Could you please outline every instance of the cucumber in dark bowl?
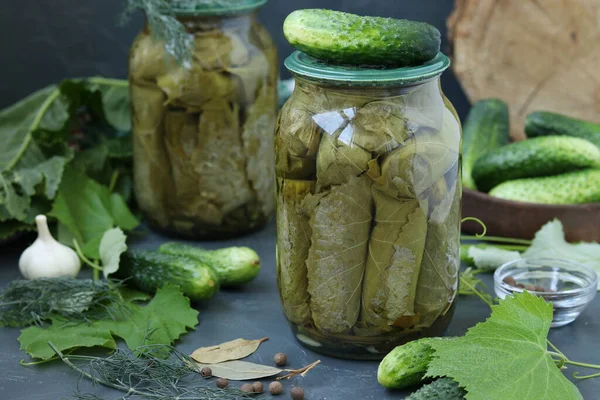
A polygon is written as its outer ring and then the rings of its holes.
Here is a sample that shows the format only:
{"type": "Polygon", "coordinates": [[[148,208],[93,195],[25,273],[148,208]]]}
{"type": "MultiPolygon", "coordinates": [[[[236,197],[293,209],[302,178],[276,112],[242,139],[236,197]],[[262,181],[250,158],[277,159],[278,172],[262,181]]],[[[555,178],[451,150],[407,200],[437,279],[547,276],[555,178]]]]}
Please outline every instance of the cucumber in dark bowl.
{"type": "Polygon", "coordinates": [[[553,135],[562,135],[576,137],[585,139],[600,147],[600,124],[582,120],[551,112],[538,111],[530,114],[526,117],[525,126],[525,131],[528,137],[533,137],[553,135]]]}
{"type": "Polygon", "coordinates": [[[313,57],[334,63],[353,65],[408,66],[420,65],[434,58],[440,50],[440,32],[432,25],[422,22],[387,18],[362,16],[336,11],[320,9],[308,9],[292,12],[284,22],[284,34],[290,44],[299,50],[313,57]]]}

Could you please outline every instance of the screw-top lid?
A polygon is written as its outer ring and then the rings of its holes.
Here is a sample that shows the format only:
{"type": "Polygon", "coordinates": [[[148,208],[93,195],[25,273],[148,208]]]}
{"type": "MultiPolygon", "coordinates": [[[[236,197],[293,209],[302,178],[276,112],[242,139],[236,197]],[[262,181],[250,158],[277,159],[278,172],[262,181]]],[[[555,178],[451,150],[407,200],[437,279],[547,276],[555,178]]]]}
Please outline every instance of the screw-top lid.
{"type": "Polygon", "coordinates": [[[443,73],[450,65],[450,59],[440,51],[433,59],[418,66],[391,68],[381,68],[370,66],[350,66],[333,64],[307,55],[299,51],[296,51],[285,60],[285,66],[293,73],[302,77],[329,83],[357,86],[384,86],[414,84],[426,81],[443,73]]]}
{"type": "Polygon", "coordinates": [[[264,5],[269,0],[171,0],[170,9],[174,14],[183,16],[188,15],[208,15],[221,15],[242,13],[256,9],[264,5]]]}

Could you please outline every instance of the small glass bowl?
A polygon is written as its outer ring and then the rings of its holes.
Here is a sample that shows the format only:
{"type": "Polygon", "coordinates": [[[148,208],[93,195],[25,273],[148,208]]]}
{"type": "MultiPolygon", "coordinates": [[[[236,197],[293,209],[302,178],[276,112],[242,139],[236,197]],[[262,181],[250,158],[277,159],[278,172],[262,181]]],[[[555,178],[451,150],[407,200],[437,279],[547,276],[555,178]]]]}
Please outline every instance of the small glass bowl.
{"type": "Polygon", "coordinates": [[[520,293],[526,290],[535,295],[542,297],[553,304],[554,312],[551,327],[560,327],[573,322],[592,300],[596,296],[598,280],[596,272],[584,265],[573,261],[558,259],[522,259],[506,263],[496,270],[494,274],[494,287],[496,295],[502,299],[514,293],[520,293]],[[511,278],[518,284],[530,286],[528,288],[518,287],[507,283],[511,278]]]}

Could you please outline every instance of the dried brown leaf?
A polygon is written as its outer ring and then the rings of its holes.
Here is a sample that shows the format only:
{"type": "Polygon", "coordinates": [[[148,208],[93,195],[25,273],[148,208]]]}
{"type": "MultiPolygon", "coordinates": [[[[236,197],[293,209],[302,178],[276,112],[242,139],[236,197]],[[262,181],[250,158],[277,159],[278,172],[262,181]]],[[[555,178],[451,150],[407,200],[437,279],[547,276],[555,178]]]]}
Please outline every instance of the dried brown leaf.
{"type": "Polygon", "coordinates": [[[284,371],[278,368],[254,363],[243,361],[228,361],[217,364],[209,364],[197,363],[196,365],[199,372],[204,367],[208,367],[211,369],[212,375],[221,378],[237,381],[252,380],[274,376],[284,371]]]}
{"type": "Polygon", "coordinates": [[[238,360],[246,357],[255,352],[261,344],[268,339],[267,337],[256,340],[248,340],[240,338],[217,345],[208,347],[200,347],[191,354],[191,358],[199,363],[208,364],[213,364],[222,363],[227,361],[238,360]]]}

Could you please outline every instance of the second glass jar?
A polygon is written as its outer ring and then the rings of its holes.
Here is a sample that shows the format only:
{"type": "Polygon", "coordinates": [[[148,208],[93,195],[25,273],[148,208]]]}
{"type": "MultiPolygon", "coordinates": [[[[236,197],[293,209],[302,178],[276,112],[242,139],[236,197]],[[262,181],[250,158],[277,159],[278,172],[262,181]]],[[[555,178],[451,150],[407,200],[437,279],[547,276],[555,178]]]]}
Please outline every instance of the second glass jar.
{"type": "Polygon", "coordinates": [[[299,340],[314,350],[346,358],[381,358],[397,345],[419,337],[441,335],[451,319],[458,283],[461,200],[460,164],[461,128],[456,112],[440,90],[439,76],[450,64],[444,54],[420,67],[386,70],[330,66],[296,51],[285,63],[297,79],[295,91],[280,113],[276,135],[277,216],[277,270],[279,290],[284,312],[299,340]]]}
{"type": "Polygon", "coordinates": [[[180,65],[167,54],[168,46],[153,37],[147,25],[136,39],[130,53],[130,80],[134,141],[134,172],[136,197],[140,207],[153,226],[170,234],[195,238],[213,238],[239,235],[262,227],[273,211],[273,134],[277,113],[277,97],[278,63],[275,45],[265,28],[257,20],[256,11],[266,0],[243,0],[235,9],[219,6],[174,10],[193,41],[193,59],[180,65]]]}

